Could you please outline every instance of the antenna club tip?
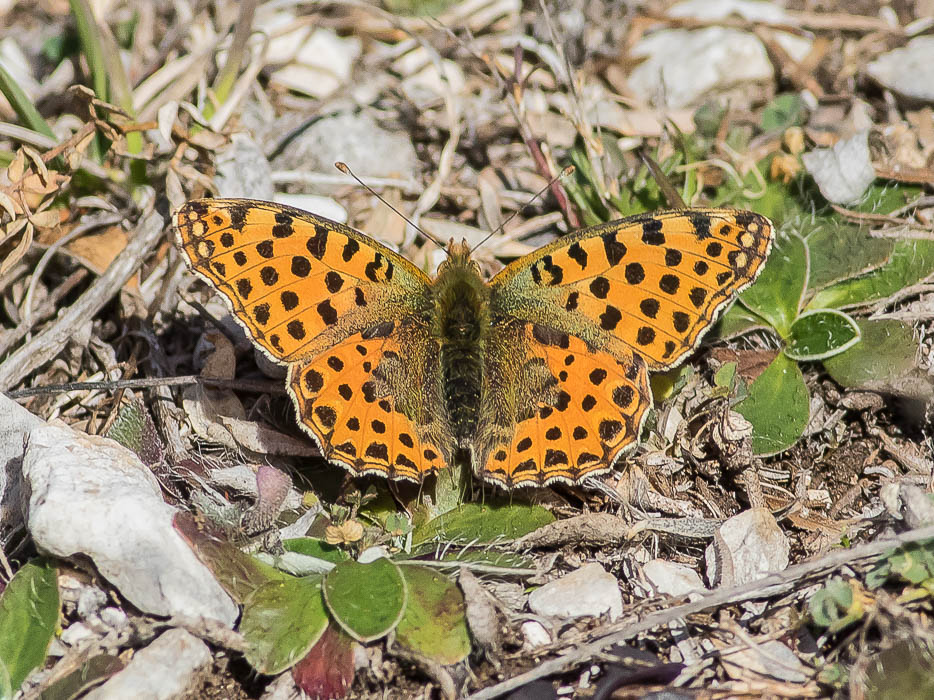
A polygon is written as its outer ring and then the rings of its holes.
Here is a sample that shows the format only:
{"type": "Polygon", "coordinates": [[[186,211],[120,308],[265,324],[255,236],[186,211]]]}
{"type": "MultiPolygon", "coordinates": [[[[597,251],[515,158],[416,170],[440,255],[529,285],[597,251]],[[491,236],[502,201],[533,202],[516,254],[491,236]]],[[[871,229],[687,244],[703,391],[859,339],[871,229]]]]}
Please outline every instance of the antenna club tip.
{"type": "Polygon", "coordinates": [[[569,165],[562,170],[560,177],[565,177],[569,176],[575,172],[576,168],[574,165],[569,165]]]}
{"type": "Polygon", "coordinates": [[[338,161],[334,164],[337,169],[346,174],[349,174],[350,170],[346,163],[338,161]]]}

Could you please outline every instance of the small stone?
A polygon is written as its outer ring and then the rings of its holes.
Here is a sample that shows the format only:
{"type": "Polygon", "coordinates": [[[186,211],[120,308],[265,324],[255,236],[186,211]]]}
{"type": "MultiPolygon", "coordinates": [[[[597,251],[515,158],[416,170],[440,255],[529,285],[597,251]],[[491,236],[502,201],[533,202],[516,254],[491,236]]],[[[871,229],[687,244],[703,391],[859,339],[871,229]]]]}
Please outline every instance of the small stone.
{"type": "Polygon", "coordinates": [[[659,595],[681,596],[691,594],[695,597],[706,590],[699,576],[696,571],[682,564],[661,559],[653,559],[642,566],[641,575],[644,580],[659,595]]]}
{"type": "Polygon", "coordinates": [[[735,679],[748,679],[758,676],[768,676],[785,682],[803,684],[811,677],[812,673],[798,658],[795,653],[779,640],[769,640],[752,647],[742,645],[734,652],[722,654],[721,659],[728,674],[735,679]]]}
{"type": "MultiPolygon", "coordinates": [[[[407,133],[400,131],[389,131],[380,127],[372,117],[365,113],[351,113],[347,112],[318,120],[293,139],[288,147],[273,162],[277,169],[298,170],[337,174],[334,163],[340,161],[347,163],[356,174],[363,179],[382,177],[395,177],[412,178],[417,170],[417,155],[407,133]]],[[[322,186],[318,189],[326,192],[329,188],[322,186]]]]}
{"type": "Polygon", "coordinates": [[[714,544],[709,545],[705,553],[708,581],[719,581],[723,585],[739,585],[758,579],[769,573],[783,570],[788,566],[790,547],[787,539],[769,510],[765,508],[752,508],[728,519],[719,528],[720,534],[729,551],[717,553],[714,544]],[[723,557],[729,557],[733,580],[720,581],[721,574],[726,573],[727,566],[721,567],[723,557]]]}
{"type": "Polygon", "coordinates": [[[699,30],[661,30],[642,39],[632,48],[631,57],[644,60],[631,71],[628,83],[630,90],[644,101],[675,108],[695,105],[709,98],[711,94],[747,83],[765,83],[774,80],[774,70],[764,47],[757,37],[746,32],[722,27],[711,27],[699,30]]]}
{"type": "Polygon", "coordinates": [[[831,148],[816,149],[801,156],[803,164],[818,186],[822,195],[830,202],[838,204],[851,204],[859,200],[877,176],[871,162],[868,141],[868,130],[863,130],[850,138],[839,141],[831,148]]]}
{"type": "Polygon", "coordinates": [[[910,41],[904,47],[893,50],[880,56],[866,67],[866,74],[883,86],[905,97],[925,101],[934,101],[934,36],[920,36],[910,41]]]}
{"type": "Polygon", "coordinates": [[[238,608],[172,525],[176,510],[163,501],[160,484],[134,453],[111,440],[56,426],[43,425],[30,431],[22,464],[23,476],[29,488],[28,529],[39,549],[65,559],[79,554],[92,560],[100,573],[142,612],[167,617],[204,618],[231,627],[238,616],[238,608]]]}
{"type": "Polygon", "coordinates": [[[121,700],[125,698],[146,698],[150,700],[167,700],[187,696],[198,687],[200,672],[209,668],[212,662],[212,654],[206,644],[185,630],[172,629],[163,633],[147,647],[137,652],[125,669],[85,696],[89,700],[121,700]]]}
{"type": "Polygon", "coordinates": [[[617,619],[622,613],[622,597],[617,580],[598,563],[590,563],[563,577],[551,582],[532,592],[529,597],[529,608],[537,614],[564,618],[575,617],[596,617],[608,614],[610,621],[617,619]]]}
{"type": "Polygon", "coordinates": [[[525,621],[521,626],[521,632],[524,639],[524,647],[529,650],[533,650],[551,643],[551,636],[545,627],[540,623],[533,620],[525,621]]]}
{"type": "Polygon", "coordinates": [[[98,635],[82,622],[75,622],[63,630],[60,636],[61,642],[72,647],[79,646],[90,641],[98,639],[98,635]]]}
{"type": "Polygon", "coordinates": [[[246,133],[237,133],[232,136],[231,143],[227,149],[219,153],[216,162],[217,172],[214,179],[219,197],[233,197],[272,200],[274,195],[271,167],[261,147],[246,133]]]}

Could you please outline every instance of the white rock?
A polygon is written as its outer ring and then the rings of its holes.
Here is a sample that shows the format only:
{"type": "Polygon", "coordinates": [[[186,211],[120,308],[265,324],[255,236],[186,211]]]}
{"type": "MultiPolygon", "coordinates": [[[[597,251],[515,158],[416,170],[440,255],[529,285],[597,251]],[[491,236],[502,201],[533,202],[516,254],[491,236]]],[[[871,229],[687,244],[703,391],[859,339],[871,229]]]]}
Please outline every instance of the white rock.
{"type": "MultiPolygon", "coordinates": [[[[752,22],[770,23],[778,25],[785,23],[791,25],[797,21],[787,10],[777,3],[758,0],[687,0],[670,7],[667,14],[672,17],[690,17],[709,22],[726,19],[732,16],[737,16],[752,22]]],[[[802,61],[811,50],[812,42],[804,37],[786,32],[775,31],[773,35],[778,44],[796,61],[802,61]]]]}
{"type": "Polygon", "coordinates": [[[520,630],[524,640],[524,647],[529,650],[533,650],[551,643],[551,636],[545,627],[540,623],[534,620],[529,620],[522,623],[520,630]]]}
{"type": "Polygon", "coordinates": [[[622,597],[617,580],[598,563],[590,563],[559,579],[548,583],[531,593],[529,597],[529,607],[536,614],[563,618],[608,615],[610,620],[614,620],[622,614],[622,597]]]}
{"type": "Polygon", "coordinates": [[[776,3],[753,0],[687,0],[677,3],[668,9],[667,14],[672,17],[689,17],[709,21],[726,19],[731,15],[735,15],[747,20],[777,24],[792,21],[786,10],[776,3]]]}
{"type": "Polygon", "coordinates": [[[125,628],[129,623],[128,617],[124,611],[118,608],[110,606],[105,608],[100,611],[100,618],[103,623],[112,629],[121,630],[125,628]]]}
{"type": "Polygon", "coordinates": [[[186,696],[197,688],[200,682],[199,672],[209,669],[212,662],[212,655],[206,644],[185,630],[173,629],[162,634],[147,647],[137,652],[125,669],[85,696],[89,700],[123,700],[127,698],[138,700],[171,700],[186,696]]]}
{"type": "Polygon", "coordinates": [[[237,133],[232,136],[230,146],[218,154],[216,161],[217,172],[214,179],[219,197],[250,198],[271,201],[274,195],[271,167],[262,149],[247,133],[237,133]]]}
{"type": "Polygon", "coordinates": [[[761,42],[753,35],[739,30],[720,27],[710,27],[699,30],[662,30],[642,39],[632,48],[631,57],[645,60],[633,69],[628,80],[628,87],[644,101],[677,108],[697,104],[708,98],[712,92],[721,91],[744,83],[773,81],[774,75],[773,67],[761,42]]]}
{"type": "Polygon", "coordinates": [[[910,41],[905,46],[882,55],[866,66],[866,73],[873,79],[885,87],[906,97],[928,101],[934,101],[934,36],[921,36],[910,41]]]}
{"type": "Polygon", "coordinates": [[[449,60],[442,60],[441,65],[441,71],[435,63],[430,62],[417,72],[405,78],[401,84],[401,89],[408,99],[420,109],[425,109],[435,101],[449,95],[459,95],[465,91],[466,82],[463,72],[458,64],[449,60]]]}
{"type": "Polygon", "coordinates": [[[65,559],[79,553],[90,557],[103,577],[117,587],[121,594],[143,612],[163,616],[202,617],[231,627],[239,612],[231,600],[171,524],[176,511],[162,500],[159,483],[133,452],[110,440],[59,427],[44,425],[31,431],[23,461],[23,476],[30,488],[28,528],[38,548],[65,559]]]}
{"type": "Polygon", "coordinates": [[[95,586],[86,585],[82,587],[77,600],[76,610],[79,616],[83,619],[98,616],[100,611],[109,601],[107,594],[101,589],[95,586]]]}
{"type": "Polygon", "coordinates": [[[871,162],[868,141],[868,130],[864,130],[847,139],[839,141],[831,148],[816,149],[802,155],[802,161],[806,169],[816,182],[822,194],[828,201],[838,204],[850,204],[859,200],[877,176],[871,162]]]}
{"type": "Polygon", "coordinates": [[[695,595],[706,591],[704,585],[696,571],[685,565],[661,559],[653,559],[645,564],[640,571],[641,576],[656,594],[678,596],[694,593],[695,595]]]}
{"type": "MultiPolygon", "coordinates": [[[[254,498],[258,497],[256,470],[247,464],[238,464],[233,466],[214,469],[209,470],[211,484],[222,489],[234,491],[239,496],[248,496],[254,498]]],[[[293,488],[291,488],[284,504],[284,509],[299,509],[302,504],[302,494],[293,488]]]]}
{"type": "Polygon", "coordinates": [[[75,622],[63,630],[60,636],[62,643],[73,647],[82,645],[99,638],[98,634],[91,630],[88,626],[81,622],[75,622]]]}
{"type": "Polygon", "coordinates": [[[274,198],[276,202],[308,211],[340,223],[346,223],[348,218],[347,210],[331,197],[309,194],[276,193],[274,198]]]}
{"type": "Polygon", "coordinates": [[[307,37],[300,40],[300,46],[291,61],[282,68],[273,72],[270,76],[270,83],[315,97],[322,98],[331,94],[349,81],[354,64],[362,52],[362,41],[355,37],[342,38],[330,29],[318,28],[307,37]]]}
{"type": "Polygon", "coordinates": [[[25,440],[30,430],[45,425],[44,421],[20,406],[13,400],[0,393],[0,540],[7,541],[2,535],[21,526],[24,518],[22,487],[22,462],[25,440]]]}
{"type": "MultiPolygon", "coordinates": [[[[779,527],[770,511],[765,508],[752,508],[728,519],[719,528],[720,534],[727,546],[732,566],[732,580],[721,582],[730,585],[738,585],[758,579],[771,572],[784,570],[788,566],[790,546],[786,537],[779,527]]],[[[716,552],[713,543],[705,549],[708,581],[718,581],[720,576],[716,552]]]]}
{"type": "MultiPolygon", "coordinates": [[[[334,162],[341,161],[347,163],[355,173],[365,181],[369,177],[395,177],[412,178],[417,170],[417,155],[408,134],[402,131],[388,131],[380,127],[372,117],[365,113],[352,113],[347,112],[318,120],[293,139],[289,146],[273,161],[276,169],[301,170],[335,174],[334,162]]],[[[325,193],[329,188],[320,186],[321,193],[325,193]]]]}

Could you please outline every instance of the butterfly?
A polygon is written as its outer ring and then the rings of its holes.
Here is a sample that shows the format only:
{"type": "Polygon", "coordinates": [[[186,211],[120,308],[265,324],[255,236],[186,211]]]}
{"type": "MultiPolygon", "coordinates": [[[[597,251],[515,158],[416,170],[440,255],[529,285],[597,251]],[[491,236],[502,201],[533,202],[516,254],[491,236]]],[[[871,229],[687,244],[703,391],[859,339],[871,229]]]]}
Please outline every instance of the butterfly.
{"type": "Polygon", "coordinates": [[[688,355],[734,297],[754,281],[769,254],[774,234],[770,221],[757,213],[725,209],[690,209],[643,214],[576,231],[516,260],[486,282],[466,243],[448,245],[446,258],[433,278],[378,241],[347,226],[301,210],[269,202],[241,199],[204,199],[187,202],[174,214],[177,242],[190,268],[218,291],[253,341],[270,359],[287,367],[287,386],[302,428],[314,439],[324,457],[354,473],[417,481],[455,464],[469,465],[480,478],[506,488],[579,481],[610,469],[625,450],[635,444],[652,399],[648,373],[672,368],[688,355]]]}

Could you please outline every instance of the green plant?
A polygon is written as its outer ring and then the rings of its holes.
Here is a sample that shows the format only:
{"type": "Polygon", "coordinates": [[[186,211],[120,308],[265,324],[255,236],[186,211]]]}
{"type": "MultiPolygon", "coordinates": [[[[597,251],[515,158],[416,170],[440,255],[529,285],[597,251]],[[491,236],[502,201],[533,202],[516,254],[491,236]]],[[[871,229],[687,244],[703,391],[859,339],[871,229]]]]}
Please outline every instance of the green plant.
{"type": "Polygon", "coordinates": [[[57,569],[45,560],[34,560],[21,567],[7,585],[0,598],[0,698],[11,698],[29,674],[44,663],[49,646],[58,627],[60,604],[57,582],[57,569]]]}
{"type": "MultiPolygon", "coordinates": [[[[444,666],[461,662],[471,649],[464,597],[457,585],[437,567],[446,561],[451,568],[467,565],[503,566],[505,562],[493,551],[493,543],[521,536],[553,520],[553,516],[541,507],[517,503],[499,506],[467,504],[412,529],[394,521],[395,531],[383,531],[383,539],[391,541],[408,529],[408,550],[398,550],[387,544],[372,548],[373,536],[349,537],[348,549],[367,547],[353,560],[345,549],[309,536],[284,541],[285,556],[253,558],[227,542],[198,530],[188,516],[176,518],[176,525],[229,592],[244,607],[240,630],[247,643],[246,658],[257,671],[271,675],[290,668],[306,690],[327,682],[325,671],[343,663],[337,676],[346,684],[353,676],[352,651],[354,644],[371,644],[390,637],[393,645],[444,666]],[[325,664],[318,663],[324,654],[331,660],[325,664]]],[[[335,525],[336,532],[351,533],[354,529],[335,525]]],[[[510,564],[524,564],[513,555],[510,564]]]]}

